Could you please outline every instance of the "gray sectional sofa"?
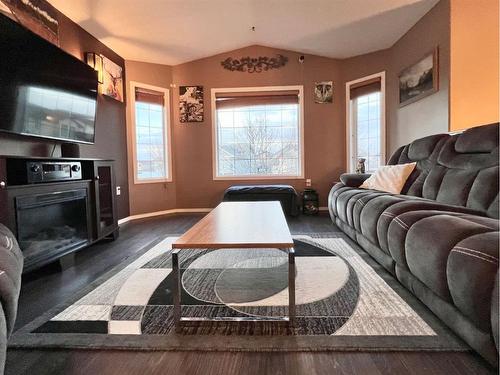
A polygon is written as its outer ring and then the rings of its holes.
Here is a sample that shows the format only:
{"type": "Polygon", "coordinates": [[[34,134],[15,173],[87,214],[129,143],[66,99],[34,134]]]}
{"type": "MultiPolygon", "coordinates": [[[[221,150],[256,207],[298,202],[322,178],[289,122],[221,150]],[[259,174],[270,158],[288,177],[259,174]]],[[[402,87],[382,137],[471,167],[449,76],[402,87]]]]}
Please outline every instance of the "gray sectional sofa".
{"type": "Polygon", "coordinates": [[[389,160],[388,165],[416,162],[416,167],[399,195],[358,188],[368,175],[344,174],[329,194],[329,211],[334,223],[390,272],[460,337],[492,364],[498,367],[498,318],[499,196],[499,123],[469,129],[457,135],[440,134],[422,138],[398,149],[389,160]]]}
{"type": "Polygon", "coordinates": [[[7,345],[7,339],[13,330],[17,312],[18,300],[21,284],[21,275],[23,267],[23,256],[21,251],[13,234],[4,226],[0,223],[0,374],[3,374],[7,345]]]}

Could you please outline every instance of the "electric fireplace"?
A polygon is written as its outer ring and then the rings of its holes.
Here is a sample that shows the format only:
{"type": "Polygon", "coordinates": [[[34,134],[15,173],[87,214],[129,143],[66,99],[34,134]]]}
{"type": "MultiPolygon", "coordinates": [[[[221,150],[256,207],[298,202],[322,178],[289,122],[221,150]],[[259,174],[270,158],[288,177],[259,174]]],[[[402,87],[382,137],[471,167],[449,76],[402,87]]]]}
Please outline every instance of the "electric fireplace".
{"type": "Polygon", "coordinates": [[[19,245],[26,260],[31,262],[40,259],[55,258],[74,251],[89,244],[89,238],[87,204],[87,189],[79,189],[78,190],[60,191],[44,194],[28,195],[16,197],[16,216],[19,245]]]}

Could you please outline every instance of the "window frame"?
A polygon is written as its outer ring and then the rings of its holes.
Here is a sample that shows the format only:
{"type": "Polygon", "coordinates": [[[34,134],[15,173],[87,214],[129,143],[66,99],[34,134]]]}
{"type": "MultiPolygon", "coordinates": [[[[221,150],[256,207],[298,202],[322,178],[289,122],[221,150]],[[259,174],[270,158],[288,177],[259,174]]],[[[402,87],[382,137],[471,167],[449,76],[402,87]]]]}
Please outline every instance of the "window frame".
{"type": "Polygon", "coordinates": [[[346,92],[345,96],[346,100],[346,161],[347,173],[355,173],[357,162],[356,158],[357,150],[357,126],[355,109],[351,102],[350,94],[351,86],[357,84],[379,78],[381,87],[380,96],[380,150],[381,166],[386,164],[386,83],[385,70],[362,78],[346,82],[345,86],[346,92]]]}
{"type": "Polygon", "coordinates": [[[157,86],[150,85],[135,81],[130,81],[130,95],[131,133],[133,165],[133,172],[134,184],[138,185],[142,184],[159,183],[172,182],[172,152],[171,141],[172,137],[170,121],[170,94],[169,89],[157,86]],[[163,117],[164,123],[164,131],[165,163],[167,173],[165,178],[153,178],[145,180],[138,179],[138,167],[136,138],[136,105],[135,92],[136,88],[143,88],[163,93],[164,105],[163,117]]]}
{"type": "Polygon", "coordinates": [[[289,86],[271,86],[249,87],[215,88],[211,88],[211,109],[212,131],[212,175],[214,181],[243,180],[297,180],[305,178],[304,135],[304,93],[303,85],[291,85],[289,86]],[[298,114],[299,154],[299,175],[252,175],[218,176],[218,160],[217,156],[218,142],[218,133],[216,103],[216,94],[220,93],[235,92],[251,92],[274,91],[286,91],[288,90],[296,90],[299,92],[298,96],[299,100],[298,107],[298,114]]]}

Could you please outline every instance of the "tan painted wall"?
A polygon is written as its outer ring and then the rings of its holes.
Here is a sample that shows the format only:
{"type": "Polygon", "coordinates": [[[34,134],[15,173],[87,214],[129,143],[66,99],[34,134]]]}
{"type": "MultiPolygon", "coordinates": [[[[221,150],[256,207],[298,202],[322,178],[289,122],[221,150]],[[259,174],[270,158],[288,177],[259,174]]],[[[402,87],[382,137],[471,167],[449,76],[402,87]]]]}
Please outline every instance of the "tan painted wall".
{"type": "Polygon", "coordinates": [[[449,66],[450,45],[449,40],[450,30],[449,23],[450,5],[448,0],[442,0],[422,18],[401,38],[389,49],[347,59],[342,60],[342,75],[345,82],[382,71],[386,71],[386,89],[387,159],[399,147],[421,137],[432,134],[448,132],[448,104],[450,73],[449,66]],[[399,100],[398,74],[405,68],[412,65],[432,50],[435,46],[439,46],[439,91],[416,102],[400,108],[399,100]]]}
{"type": "MultiPolygon", "coordinates": [[[[135,185],[130,181],[130,210],[132,214],[156,211],[172,208],[211,208],[220,202],[224,189],[231,185],[251,183],[282,183],[291,184],[301,191],[306,187],[304,179],[286,180],[244,181],[214,181],[212,174],[212,134],[210,88],[256,86],[304,85],[305,99],[305,177],[312,179],[313,186],[320,193],[320,206],[326,206],[327,196],[332,184],[345,169],[345,82],[381,71],[386,71],[387,87],[387,158],[398,147],[420,137],[448,131],[449,61],[450,9],[448,0],[442,0],[430,11],[393,46],[388,49],[344,60],[307,55],[304,64],[297,63],[300,53],[259,46],[252,46],[172,67],[127,61],[127,91],[130,79],[168,88],[171,82],[177,86],[171,90],[173,153],[174,174],[172,183],[135,185]],[[440,88],[438,92],[423,99],[400,109],[398,102],[398,72],[417,61],[425,54],[433,49],[437,44],[440,49],[440,88]],[[205,97],[205,121],[201,123],[181,124],[178,120],[178,89],[179,85],[203,85],[205,97]],[[229,72],[221,67],[220,62],[228,57],[253,56],[270,56],[278,53],[285,54],[290,62],[283,68],[262,73],[229,72]],[[322,80],[334,80],[334,103],[321,105],[313,102],[313,83],[322,80]]],[[[130,125],[130,112],[126,120],[130,125]]],[[[131,166],[128,173],[133,176],[131,166]]]]}
{"type": "MultiPolygon", "coordinates": [[[[132,96],[130,89],[130,82],[133,81],[169,89],[172,82],[172,67],[164,65],[155,64],[132,61],[126,61],[125,65],[127,73],[126,77],[127,107],[127,137],[128,163],[130,214],[132,215],[171,209],[176,207],[176,182],[164,183],[158,183],[134,184],[132,132],[131,109],[130,105],[132,96]]],[[[174,166],[174,176],[175,174],[175,164],[174,166]]],[[[174,157],[178,154],[174,153],[174,157]]]]}
{"type": "MultiPolygon", "coordinates": [[[[174,105],[174,161],[176,170],[175,181],[177,188],[177,207],[188,208],[213,207],[220,202],[224,189],[233,184],[257,183],[254,181],[214,181],[212,174],[212,132],[210,92],[211,88],[263,86],[304,85],[304,106],[305,124],[304,128],[305,152],[305,176],[312,179],[312,184],[319,192],[322,206],[326,205],[328,193],[333,183],[344,170],[345,160],[345,140],[341,102],[342,90],[339,61],[307,54],[303,65],[298,63],[300,53],[285,51],[259,46],[250,46],[242,49],[187,63],[173,67],[173,82],[177,85],[203,85],[205,97],[205,121],[201,123],[182,124],[178,121],[179,113],[177,105],[174,105]],[[228,57],[255,56],[271,56],[281,52],[289,58],[289,62],[285,67],[261,73],[232,72],[222,68],[220,62],[228,57]],[[313,100],[313,86],[315,81],[334,80],[334,104],[315,104],[313,100]]],[[[286,180],[277,179],[273,180],[259,181],[266,183],[282,183],[291,184],[301,191],[305,186],[304,179],[286,180]]],[[[178,89],[174,89],[173,102],[178,104],[178,89]]]]}
{"type": "Polygon", "coordinates": [[[452,73],[450,96],[450,130],[454,131],[499,121],[499,0],[451,0],[451,75],[452,73]]]}

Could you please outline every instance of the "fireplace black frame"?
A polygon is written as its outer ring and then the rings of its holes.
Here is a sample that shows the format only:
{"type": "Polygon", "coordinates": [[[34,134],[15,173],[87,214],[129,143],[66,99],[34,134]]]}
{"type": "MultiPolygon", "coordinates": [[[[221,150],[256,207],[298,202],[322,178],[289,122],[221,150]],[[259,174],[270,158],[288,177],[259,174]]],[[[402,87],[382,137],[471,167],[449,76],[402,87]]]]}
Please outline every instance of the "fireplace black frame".
{"type": "Polygon", "coordinates": [[[27,158],[7,156],[0,156],[0,223],[5,224],[14,234],[19,235],[17,216],[17,210],[16,203],[18,199],[24,197],[50,194],[61,192],[85,190],[86,200],[86,207],[85,220],[87,224],[88,236],[88,241],[78,246],[59,251],[52,252],[40,257],[25,257],[23,273],[29,272],[51,262],[55,261],[63,256],[70,254],[85,248],[102,239],[116,239],[119,231],[116,209],[116,193],[115,178],[113,172],[113,161],[98,159],[80,159],[66,158],[62,159],[46,158],[27,158]],[[19,177],[26,173],[26,163],[34,160],[41,160],[54,162],[71,161],[80,161],[82,170],[82,178],[79,180],[61,181],[45,183],[37,183],[27,184],[25,180],[19,177]],[[111,202],[106,203],[111,206],[112,217],[104,231],[99,223],[100,213],[100,202],[101,197],[98,190],[104,188],[99,184],[100,178],[98,174],[99,168],[109,168],[111,178],[106,186],[109,190],[107,197],[111,197],[111,202]]]}
{"type": "Polygon", "coordinates": [[[91,241],[91,208],[89,204],[89,191],[87,187],[75,190],[63,186],[63,190],[48,193],[24,195],[15,197],[17,239],[25,257],[25,264],[28,269],[33,265],[50,262],[58,259],[63,256],[79,250],[89,245],[91,241]],[[70,242],[65,238],[58,238],[60,230],[50,224],[57,225],[61,228],[73,230],[77,235],[74,241],[70,242]],[[44,238],[39,240],[36,236],[45,237],[47,232],[56,239],[44,238]],[[42,222],[37,212],[43,215],[47,212],[42,222]],[[74,212],[75,208],[84,210],[82,212],[74,212]],[[73,211],[68,214],[67,209],[73,211]],[[45,243],[45,245],[36,245],[45,243]]]}

